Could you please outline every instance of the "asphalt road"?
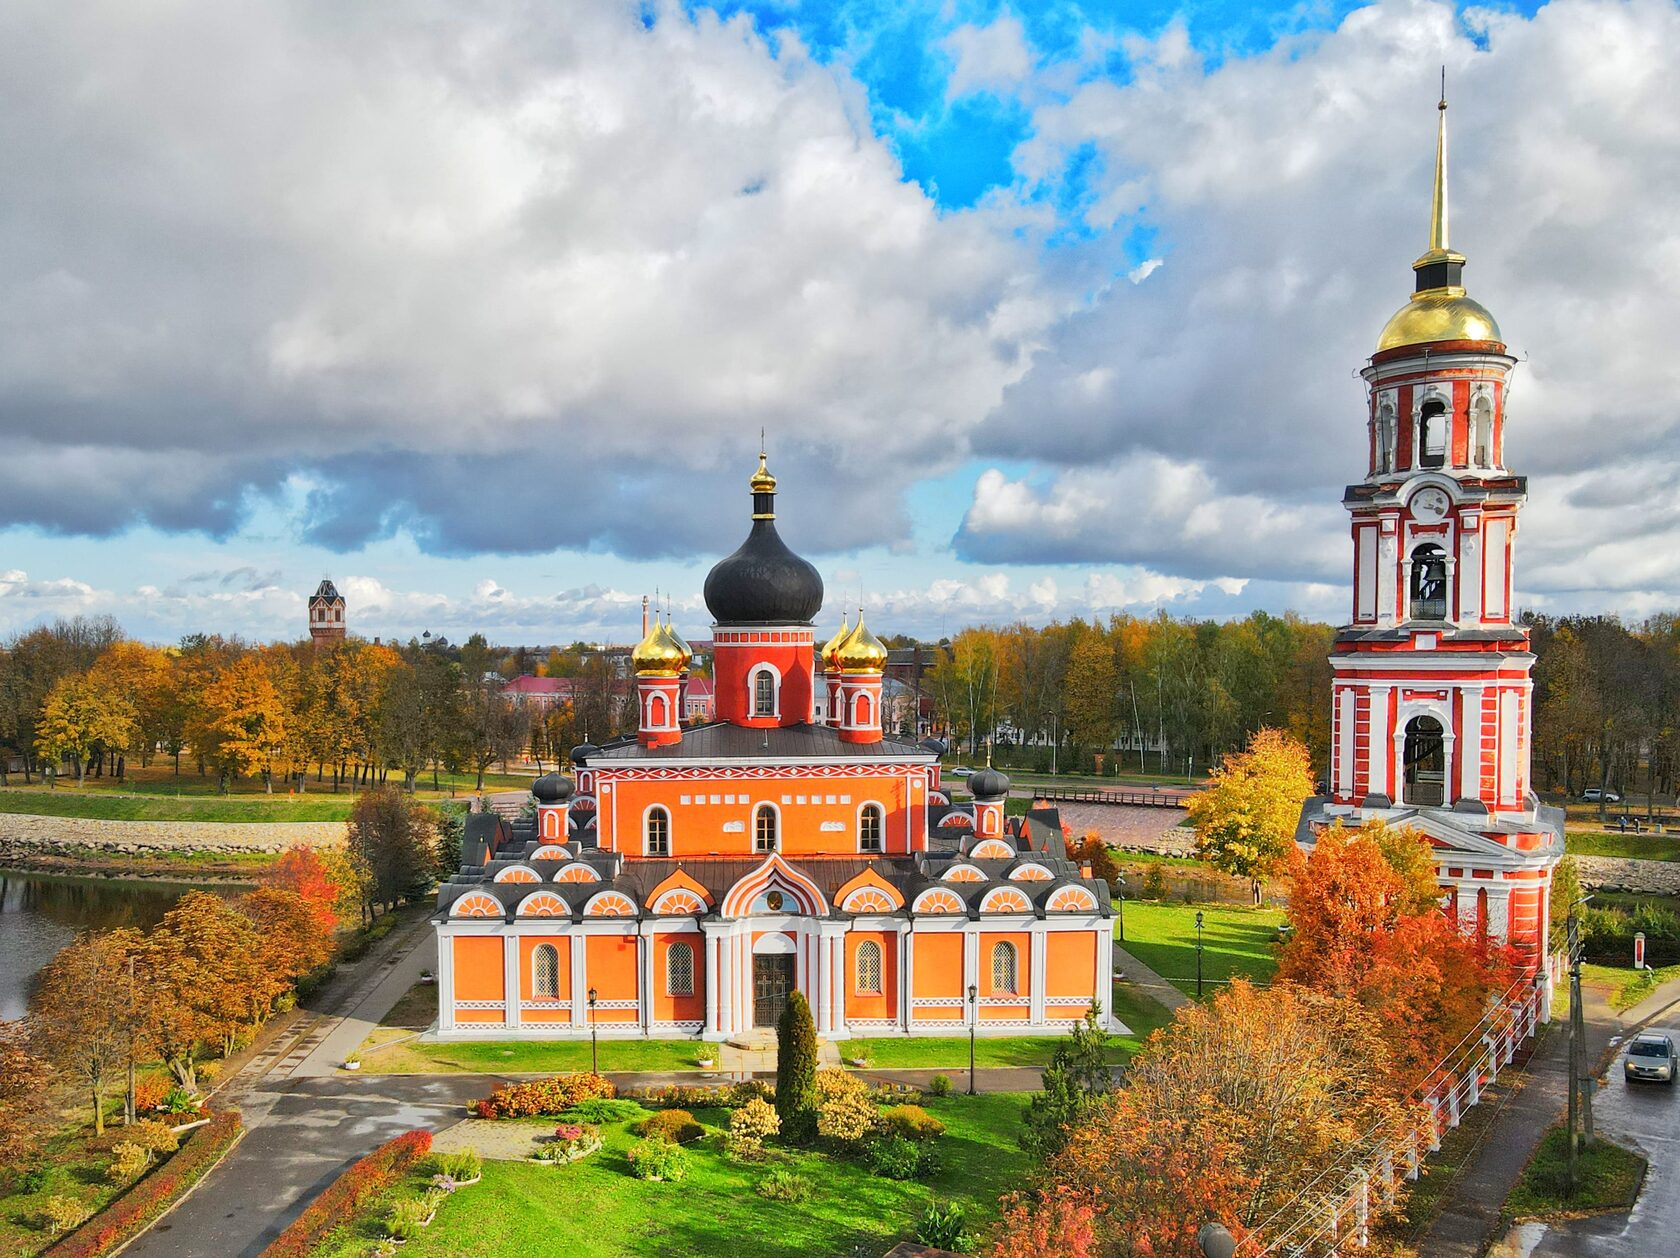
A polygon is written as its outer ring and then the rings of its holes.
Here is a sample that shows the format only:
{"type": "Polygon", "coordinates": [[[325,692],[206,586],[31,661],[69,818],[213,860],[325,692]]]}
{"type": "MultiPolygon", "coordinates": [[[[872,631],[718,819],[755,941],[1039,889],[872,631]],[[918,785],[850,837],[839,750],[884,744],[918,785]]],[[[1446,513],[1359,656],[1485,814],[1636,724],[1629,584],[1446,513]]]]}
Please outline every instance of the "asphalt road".
{"type": "MultiPolygon", "coordinates": [[[[1680,1253],[1680,1085],[1628,1084],[1623,1077],[1622,1056],[1618,1055],[1595,1099],[1595,1130],[1619,1143],[1635,1147],[1649,1158],[1649,1173],[1639,1200],[1631,1212],[1559,1223],[1523,1225],[1492,1251],[1489,1258],[1653,1258],[1680,1253]]],[[[1680,1021],[1649,1028],[1680,1039],[1680,1021]]]]}

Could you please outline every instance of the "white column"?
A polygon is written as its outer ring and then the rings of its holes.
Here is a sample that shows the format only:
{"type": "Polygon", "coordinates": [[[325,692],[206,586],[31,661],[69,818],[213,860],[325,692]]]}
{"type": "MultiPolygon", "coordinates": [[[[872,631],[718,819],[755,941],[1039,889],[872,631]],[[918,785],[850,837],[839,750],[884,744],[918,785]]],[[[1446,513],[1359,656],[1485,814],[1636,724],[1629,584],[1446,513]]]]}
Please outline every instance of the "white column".
{"type": "Polygon", "coordinates": [[[832,1032],[834,981],[833,966],[834,962],[831,941],[819,934],[807,937],[816,945],[817,961],[815,968],[817,979],[814,1006],[816,1013],[816,1032],[822,1036],[827,1036],[832,1032]]]}
{"type": "Polygon", "coordinates": [[[1466,685],[1460,688],[1462,720],[1464,728],[1464,749],[1459,767],[1459,798],[1480,799],[1480,773],[1485,743],[1482,703],[1483,699],[1483,687],[1466,685]]]}
{"type": "Polygon", "coordinates": [[[575,930],[569,934],[572,1011],[572,1027],[586,1030],[588,1024],[586,947],[587,935],[580,930],[575,930]]]}
{"type": "Polygon", "coordinates": [[[446,933],[447,927],[439,927],[436,933],[438,956],[437,968],[439,1003],[438,1026],[440,1035],[451,1033],[455,1028],[454,1018],[455,1004],[453,984],[453,933],[446,933]]]}
{"type": "Polygon", "coordinates": [[[640,1022],[644,1035],[650,1034],[653,1019],[654,979],[655,961],[653,932],[656,923],[645,920],[640,923],[638,944],[640,965],[639,969],[640,979],[638,998],[640,1009],[640,1022]]]}
{"type": "MultiPolygon", "coordinates": [[[[1044,1023],[1046,1013],[1045,989],[1047,974],[1047,960],[1046,923],[1036,919],[1032,924],[1029,940],[1030,955],[1029,966],[1030,998],[1030,1019],[1035,1025],[1044,1023]]],[[[1099,970],[1099,986],[1102,977],[1099,970]]]]}
{"type": "Polygon", "coordinates": [[[1372,686],[1369,691],[1369,729],[1367,741],[1368,755],[1367,775],[1368,779],[1367,792],[1374,794],[1390,795],[1390,771],[1389,746],[1386,735],[1391,688],[1387,686],[1372,686]]]}
{"type": "Polygon", "coordinates": [[[905,924],[901,934],[902,946],[901,952],[902,964],[899,977],[902,1008],[902,1023],[905,1031],[911,1034],[914,1015],[913,973],[914,961],[914,921],[905,924]]]}
{"type": "Polygon", "coordinates": [[[1459,619],[1459,604],[1455,576],[1457,565],[1456,559],[1449,554],[1444,560],[1446,587],[1449,604],[1449,610],[1448,620],[1456,624],[1459,619]]]}
{"type": "Polygon", "coordinates": [[[1457,885],[1457,922],[1461,932],[1470,933],[1474,931],[1478,904],[1478,886],[1470,882],[1460,881],[1457,885]]]}
{"type": "Polygon", "coordinates": [[[1401,580],[1398,595],[1399,604],[1397,610],[1396,621],[1403,621],[1407,619],[1409,614],[1409,606],[1412,562],[1409,557],[1402,560],[1401,565],[1401,580]]]}
{"type": "MultiPolygon", "coordinates": [[[[967,1013],[967,990],[969,986],[978,986],[980,940],[978,925],[971,922],[966,924],[963,931],[964,943],[963,985],[960,994],[964,1003],[965,1018],[967,1013]]],[[[978,1006],[976,1005],[976,1021],[978,1021],[978,1006]]]]}
{"type": "Polygon", "coordinates": [[[1097,968],[1098,972],[1097,997],[1104,1026],[1113,1022],[1113,977],[1114,927],[1108,919],[1099,919],[1097,968]]]}
{"type": "Polygon", "coordinates": [[[1488,901],[1488,932],[1490,940],[1500,943],[1509,943],[1509,903],[1511,891],[1509,887],[1489,888],[1488,901]]]}
{"type": "Polygon", "coordinates": [[[1405,730],[1403,725],[1398,725],[1392,738],[1392,764],[1394,768],[1394,787],[1391,796],[1396,806],[1405,803],[1404,756],[1405,730]]]}
{"type": "Polygon", "coordinates": [[[722,979],[721,950],[719,944],[719,936],[709,923],[702,923],[701,953],[705,988],[705,1026],[703,1032],[704,1038],[711,1039],[720,1034],[719,1013],[720,1009],[719,992],[722,979]]]}
{"type": "Polygon", "coordinates": [[[831,1031],[837,1035],[847,1034],[846,1009],[845,1001],[847,990],[845,963],[845,932],[843,923],[836,923],[829,927],[830,936],[825,942],[831,953],[830,973],[833,996],[832,1000],[831,1031]]]}
{"type": "Polygon", "coordinates": [[[1456,737],[1449,724],[1443,731],[1443,772],[1442,805],[1448,807],[1452,805],[1457,797],[1454,778],[1456,737]]]}
{"type": "Polygon", "coordinates": [[[505,1026],[512,1031],[520,1026],[520,976],[519,971],[518,936],[506,933],[503,937],[504,943],[504,994],[505,1026]]]}

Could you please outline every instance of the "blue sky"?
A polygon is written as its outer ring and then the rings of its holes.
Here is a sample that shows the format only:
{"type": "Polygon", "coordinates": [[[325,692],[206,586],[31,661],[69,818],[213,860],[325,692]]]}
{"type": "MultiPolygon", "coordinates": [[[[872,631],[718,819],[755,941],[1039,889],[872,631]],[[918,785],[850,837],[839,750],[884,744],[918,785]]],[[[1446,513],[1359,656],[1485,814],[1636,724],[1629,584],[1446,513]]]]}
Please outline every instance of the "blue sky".
{"type": "Polygon", "coordinates": [[[485,631],[509,641],[626,637],[655,587],[699,635],[703,573],[746,529],[745,483],[762,425],[783,485],[783,532],[825,571],[831,619],[859,600],[885,629],[938,634],[971,622],[1127,611],[1227,616],[1258,606],[1337,618],[1347,595],[1342,484],[1358,473],[1363,405],[1350,376],[1407,288],[1423,225],[1437,66],[1451,67],[1455,206],[1473,285],[1530,364],[1509,450],[1535,478],[1521,577],[1531,606],[1644,614],[1680,602],[1680,565],[1660,511],[1630,538],[1617,493],[1634,476],[1660,501],[1676,487],[1675,369],[1652,329],[1673,325],[1680,137],[1660,119],[1680,115],[1665,57],[1680,47],[1673,3],[1560,0],[1550,6],[896,3],[596,5],[566,17],[494,2],[353,15],[297,4],[241,15],[201,0],[146,23],[113,2],[76,21],[47,0],[25,0],[0,18],[0,161],[33,174],[0,222],[0,631],[66,612],[107,610],[147,638],[200,630],[295,636],[308,589],[332,575],[366,634],[485,631]],[[1648,443],[1636,456],[1593,439],[1596,415],[1638,421],[1648,443]]]}

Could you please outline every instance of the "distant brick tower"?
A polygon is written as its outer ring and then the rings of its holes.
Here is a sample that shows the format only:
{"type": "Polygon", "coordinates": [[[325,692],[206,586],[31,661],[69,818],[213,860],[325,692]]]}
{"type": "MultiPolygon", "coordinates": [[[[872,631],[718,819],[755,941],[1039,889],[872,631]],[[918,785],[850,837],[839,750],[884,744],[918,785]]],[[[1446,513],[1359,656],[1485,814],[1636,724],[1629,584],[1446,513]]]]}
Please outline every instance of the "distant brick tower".
{"type": "Polygon", "coordinates": [[[346,637],[345,601],[330,579],[323,579],[315,592],[308,601],[309,630],[311,638],[317,642],[342,640],[346,637]]]}

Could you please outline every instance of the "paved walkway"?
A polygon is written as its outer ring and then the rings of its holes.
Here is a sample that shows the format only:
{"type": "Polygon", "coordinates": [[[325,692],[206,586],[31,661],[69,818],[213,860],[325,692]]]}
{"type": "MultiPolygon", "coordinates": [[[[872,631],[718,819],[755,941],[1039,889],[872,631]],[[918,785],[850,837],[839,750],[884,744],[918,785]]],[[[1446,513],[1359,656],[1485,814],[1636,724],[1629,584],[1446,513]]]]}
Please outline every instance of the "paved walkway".
{"type": "Polygon", "coordinates": [[[1170,1012],[1190,1003],[1190,999],[1180,989],[1143,963],[1117,943],[1113,947],[1113,958],[1117,976],[1137,986],[1170,1012]]]}

